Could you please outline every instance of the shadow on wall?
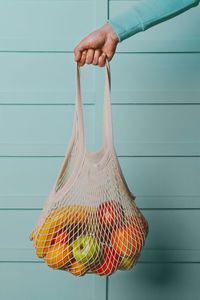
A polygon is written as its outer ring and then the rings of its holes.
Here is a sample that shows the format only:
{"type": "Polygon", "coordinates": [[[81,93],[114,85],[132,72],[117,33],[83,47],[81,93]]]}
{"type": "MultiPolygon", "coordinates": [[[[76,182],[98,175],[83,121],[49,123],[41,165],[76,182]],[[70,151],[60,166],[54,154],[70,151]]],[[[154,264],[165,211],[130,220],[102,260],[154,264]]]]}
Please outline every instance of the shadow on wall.
{"type": "MultiPolygon", "coordinates": [[[[148,210],[142,212],[149,223],[149,227],[150,231],[146,241],[146,245],[142,251],[138,262],[132,270],[128,271],[117,271],[114,275],[109,277],[108,286],[108,299],[111,300],[125,299],[123,300],[133,299],[144,300],[142,299],[155,300],[160,300],[162,294],[162,300],[169,299],[174,293],[176,295],[182,293],[180,287],[182,283],[182,274],[183,270],[177,262],[175,257],[173,256],[174,252],[173,250],[168,250],[173,243],[169,243],[169,248],[166,246],[171,234],[175,244],[176,243],[182,245],[183,243],[184,236],[180,234],[179,235],[171,233],[176,218],[173,217],[174,221],[173,223],[171,218],[161,216],[158,218],[154,216],[161,213],[160,209],[155,211],[148,210]],[[176,235],[176,241],[174,240],[176,235]]],[[[185,224],[180,224],[184,222],[181,220],[178,224],[178,228],[182,228],[183,232],[185,224]]],[[[175,249],[175,253],[179,251],[175,249]]],[[[169,215],[171,212],[169,209],[169,215]]]]}
{"type": "MultiPolygon", "coordinates": [[[[178,250],[167,250],[172,248],[179,249],[173,245],[182,245],[185,238],[183,234],[180,234],[188,224],[181,218],[176,218],[174,214],[171,219],[169,215],[176,213],[169,210],[143,210],[142,212],[144,216],[148,221],[149,225],[149,235],[147,236],[146,243],[142,251],[138,262],[132,270],[128,271],[117,271],[114,275],[109,278],[109,292],[110,290],[110,283],[113,282],[116,295],[116,300],[123,296],[122,291],[126,290],[126,296],[123,300],[130,299],[134,299],[133,295],[136,293],[137,299],[147,299],[147,297],[151,295],[148,299],[159,299],[161,295],[156,294],[156,290],[162,290],[163,292],[167,290],[171,291],[171,287],[176,287],[181,278],[181,271],[180,264],[177,262],[176,257],[178,250]],[[163,216],[167,212],[164,218],[163,216]]],[[[162,300],[167,298],[170,295],[163,295],[162,300]]],[[[111,297],[108,299],[115,299],[111,297]]]]}
{"type": "MultiPolygon", "coordinates": [[[[138,263],[132,271],[134,275],[134,281],[135,277],[144,284],[159,285],[165,285],[177,279],[178,273],[177,265],[173,264],[175,257],[173,257],[173,250],[169,250],[172,244],[170,239],[176,240],[177,245],[181,244],[182,246],[184,237],[180,234],[178,235],[171,230],[176,227],[173,221],[178,219],[171,219],[167,217],[171,212],[171,210],[148,210],[146,211],[142,211],[149,224],[149,234],[147,237],[145,246],[143,249],[138,263]],[[142,266],[147,264],[150,266],[146,267],[144,272],[141,272],[144,267],[142,266]],[[167,249],[167,243],[170,246],[167,249]],[[163,216],[167,211],[167,215],[163,216]],[[156,267],[152,266],[156,263],[156,267]]],[[[184,229],[184,224],[180,224],[180,218],[179,220],[178,228],[182,227],[183,233],[184,229]]]]}

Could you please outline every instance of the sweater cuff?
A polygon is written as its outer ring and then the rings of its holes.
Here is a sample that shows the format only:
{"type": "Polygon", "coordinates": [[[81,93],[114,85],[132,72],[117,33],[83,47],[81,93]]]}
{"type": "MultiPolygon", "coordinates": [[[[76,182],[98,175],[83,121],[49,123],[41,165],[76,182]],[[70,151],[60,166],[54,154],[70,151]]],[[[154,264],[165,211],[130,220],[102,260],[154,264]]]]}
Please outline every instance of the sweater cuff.
{"type": "Polygon", "coordinates": [[[120,43],[121,42],[124,41],[123,40],[128,38],[136,33],[141,31],[144,30],[143,24],[140,20],[140,18],[134,8],[130,9],[124,13],[116,16],[106,21],[110,24],[117,35],[120,43]],[[131,23],[130,21],[131,19],[131,23]]]}

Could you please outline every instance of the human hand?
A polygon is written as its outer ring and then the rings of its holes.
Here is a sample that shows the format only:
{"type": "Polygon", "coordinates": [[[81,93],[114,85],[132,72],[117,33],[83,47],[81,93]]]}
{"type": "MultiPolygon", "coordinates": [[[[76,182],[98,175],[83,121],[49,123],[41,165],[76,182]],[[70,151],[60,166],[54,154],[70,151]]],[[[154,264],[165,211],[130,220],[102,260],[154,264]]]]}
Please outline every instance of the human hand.
{"type": "Polygon", "coordinates": [[[106,23],[100,28],[94,31],[87,36],[83,39],[80,42],[74,49],[74,53],[75,57],[74,60],[79,63],[77,64],[82,67],[85,63],[88,64],[98,65],[99,67],[103,67],[105,66],[106,58],[106,56],[109,62],[112,58],[115,52],[117,44],[118,44],[119,40],[117,35],[109,23],[106,23]]]}

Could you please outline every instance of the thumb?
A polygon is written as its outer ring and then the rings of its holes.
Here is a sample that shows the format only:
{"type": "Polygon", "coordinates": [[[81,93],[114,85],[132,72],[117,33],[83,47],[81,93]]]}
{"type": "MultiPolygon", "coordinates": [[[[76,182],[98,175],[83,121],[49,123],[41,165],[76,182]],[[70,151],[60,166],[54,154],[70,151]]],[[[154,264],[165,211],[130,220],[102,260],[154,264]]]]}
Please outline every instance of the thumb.
{"type": "Polygon", "coordinates": [[[113,43],[107,43],[105,47],[105,50],[104,50],[106,53],[106,55],[108,59],[108,61],[110,61],[114,55],[116,50],[116,46],[117,46],[116,44],[112,42],[113,43]]]}
{"type": "Polygon", "coordinates": [[[112,51],[108,51],[106,54],[106,55],[108,59],[109,62],[112,58],[114,54],[114,53],[113,49],[112,51]]]}

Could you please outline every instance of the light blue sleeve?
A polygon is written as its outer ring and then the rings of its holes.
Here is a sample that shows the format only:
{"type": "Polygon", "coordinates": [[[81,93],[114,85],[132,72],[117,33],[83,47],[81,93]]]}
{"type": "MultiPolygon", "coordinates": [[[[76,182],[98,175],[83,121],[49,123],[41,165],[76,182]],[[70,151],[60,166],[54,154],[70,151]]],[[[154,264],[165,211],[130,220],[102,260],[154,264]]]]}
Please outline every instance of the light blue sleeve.
{"type": "Polygon", "coordinates": [[[199,3],[199,0],[140,0],[134,5],[123,13],[112,18],[107,20],[107,21],[112,27],[116,33],[118,37],[120,42],[138,32],[143,31],[156,24],[165,20],[173,17],[191,8],[199,3]]]}

